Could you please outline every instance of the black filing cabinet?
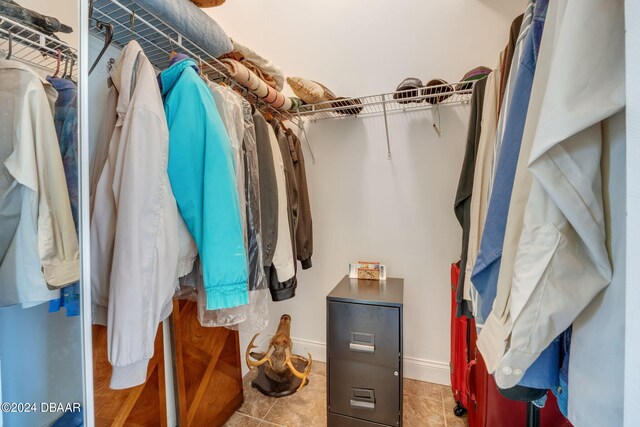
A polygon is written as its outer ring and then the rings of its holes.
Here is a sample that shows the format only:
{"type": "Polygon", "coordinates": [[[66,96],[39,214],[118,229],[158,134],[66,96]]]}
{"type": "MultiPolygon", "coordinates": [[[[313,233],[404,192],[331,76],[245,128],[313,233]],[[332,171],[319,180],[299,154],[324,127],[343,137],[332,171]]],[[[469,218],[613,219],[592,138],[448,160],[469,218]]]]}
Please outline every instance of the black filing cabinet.
{"type": "Polygon", "coordinates": [[[392,278],[382,281],[351,279],[346,275],[327,297],[327,385],[328,427],[351,427],[402,426],[402,331],[403,279],[392,278]]]}

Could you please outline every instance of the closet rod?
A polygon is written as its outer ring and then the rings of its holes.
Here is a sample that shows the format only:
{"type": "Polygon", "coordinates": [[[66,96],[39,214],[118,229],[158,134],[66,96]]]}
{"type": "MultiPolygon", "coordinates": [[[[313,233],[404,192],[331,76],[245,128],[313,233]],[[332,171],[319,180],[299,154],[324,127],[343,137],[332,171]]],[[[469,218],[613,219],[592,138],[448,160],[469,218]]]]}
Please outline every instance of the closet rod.
{"type": "MultiPolygon", "coordinates": [[[[138,6],[134,0],[93,0],[93,18],[114,25],[113,45],[123,47],[130,41],[136,39],[141,46],[151,63],[158,69],[164,69],[168,64],[171,51],[180,51],[202,64],[202,72],[212,81],[224,81],[229,82],[231,86],[244,87],[235,81],[229,74],[224,64],[153,14],[138,6]],[[130,26],[130,20],[135,12],[135,27],[130,26]]],[[[287,120],[297,126],[292,113],[275,109],[247,90],[242,92],[245,98],[259,110],[282,120],[287,120]]],[[[92,26],[91,33],[100,38],[105,37],[92,26]]]]}

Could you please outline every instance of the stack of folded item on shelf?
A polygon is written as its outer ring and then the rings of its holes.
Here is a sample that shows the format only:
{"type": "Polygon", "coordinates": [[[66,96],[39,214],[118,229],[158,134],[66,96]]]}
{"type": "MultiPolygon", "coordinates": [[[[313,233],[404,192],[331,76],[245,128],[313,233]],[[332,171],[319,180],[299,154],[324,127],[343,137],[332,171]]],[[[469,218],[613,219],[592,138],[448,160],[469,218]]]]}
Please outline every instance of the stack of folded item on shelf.
{"type": "Polygon", "coordinates": [[[235,40],[231,39],[233,46],[233,51],[224,57],[230,58],[240,62],[257,75],[270,86],[278,91],[282,91],[285,79],[283,71],[279,67],[250,48],[235,40]]]}
{"type": "Polygon", "coordinates": [[[293,92],[304,102],[310,104],[322,104],[318,106],[320,109],[329,108],[335,108],[334,112],[346,115],[357,115],[363,110],[362,103],[359,99],[352,98],[336,97],[334,93],[323,85],[317,82],[299,77],[290,77],[286,79],[293,92]]]}
{"type": "Polygon", "coordinates": [[[163,21],[172,24],[175,29],[211,56],[218,57],[232,51],[233,47],[231,41],[220,25],[207,14],[188,0],[124,0],[124,4],[133,10],[142,8],[163,21]]]}

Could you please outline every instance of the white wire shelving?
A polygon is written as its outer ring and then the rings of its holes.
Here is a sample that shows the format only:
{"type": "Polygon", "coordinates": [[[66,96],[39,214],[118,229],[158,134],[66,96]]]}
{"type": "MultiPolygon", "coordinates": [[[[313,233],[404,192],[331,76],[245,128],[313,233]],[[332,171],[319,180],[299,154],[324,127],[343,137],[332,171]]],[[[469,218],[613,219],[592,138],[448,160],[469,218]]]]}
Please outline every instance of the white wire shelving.
{"type": "Polygon", "coordinates": [[[444,105],[465,104],[469,102],[473,89],[474,81],[469,81],[415,88],[381,94],[350,98],[342,98],[315,104],[308,104],[301,107],[299,112],[301,116],[307,117],[313,121],[349,117],[359,117],[398,112],[404,112],[434,108],[444,105]]]}
{"type": "Polygon", "coordinates": [[[308,104],[301,107],[298,112],[299,117],[304,117],[313,122],[323,120],[353,117],[362,117],[383,115],[387,148],[387,159],[392,160],[391,145],[389,134],[388,114],[433,109],[433,113],[438,119],[438,123],[434,120],[432,125],[437,134],[441,136],[440,115],[439,109],[441,105],[457,105],[468,104],[471,98],[475,81],[464,81],[452,83],[413,88],[392,92],[355,98],[341,98],[314,104],[308,104]]]}
{"type": "MultiPolygon", "coordinates": [[[[180,33],[168,23],[142,8],[133,0],[92,0],[90,33],[104,40],[104,31],[92,23],[98,21],[112,25],[114,30],[111,44],[121,48],[134,39],[139,43],[152,64],[160,71],[168,66],[171,52],[185,53],[197,61],[203,73],[211,80],[224,82],[240,93],[259,110],[282,120],[288,120],[301,130],[309,148],[314,164],[315,158],[304,125],[304,118],[312,121],[345,117],[357,117],[384,114],[387,137],[388,158],[392,158],[388,133],[387,117],[389,113],[433,108],[437,111],[440,105],[460,104],[467,103],[471,96],[474,82],[462,82],[393,92],[356,98],[343,98],[316,104],[305,105],[294,111],[281,111],[274,108],[231,78],[224,64],[180,33]]],[[[434,123],[434,128],[439,132],[438,126],[434,123]]]]}
{"type": "Polygon", "coordinates": [[[138,5],[135,0],[93,0],[92,5],[92,21],[90,25],[90,32],[101,39],[105,37],[104,31],[94,25],[95,20],[113,25],[114,30],[111,44],[120,48],[124,47],[132,40],[136,40],[141,46],[150,62],[159,70],[163,70],[169,65],[171,52],[184,53],[196,61],[204,74],[211,80],[225,83],[237,91],[259,110],[278,118],[292,121],[296,118],[292,113],[275,109],[231,78],[224,64],[180,33],[170,25],[138,5]]]}
{"type": "Polygon", "coordinates": [[[77,50],[59,39],[42,33],[21,23],[0,15],[0,58],[5,58],[10,51],[11,59],[22,62],[47,73],[53,75],[60,64],[60,76],[63,72],[66,64],[68,72],[73,80],[77,81],[77,50]]]}

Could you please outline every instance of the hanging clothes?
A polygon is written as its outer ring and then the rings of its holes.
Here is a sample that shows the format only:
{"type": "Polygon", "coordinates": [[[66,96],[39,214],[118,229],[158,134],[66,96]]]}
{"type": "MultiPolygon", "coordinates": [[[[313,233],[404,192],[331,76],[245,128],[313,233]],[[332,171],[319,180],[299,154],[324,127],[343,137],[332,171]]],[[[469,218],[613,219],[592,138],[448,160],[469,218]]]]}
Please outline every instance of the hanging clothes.
{"type": "Polygon", "coordinates": [[[288,220],[294,264],[296,272],[297,268],[296,260],[297,258],[296,233],[298,224],[299,194],[298,186],[293,164],[293,160],[288,137],[284,128],[279,122],[274,122],[273,127],[284,166],[288,220]]]}
{"type": "Polygon", "coordinates": [[[106,159],[97,184],[93,211],[91,215],[91,280],[94,323],[106,325],[108,329],[108,357],[113,368],[110,386],[114,389],[133,387],[145,382],[148,364],[154,352],[154,340],[159,323],[168,317],[172,310],[172,298],[177,279],[178,249],[178,209],[167,174],[168,152],[168,133],[162,101],[158,88],[153,67],[136,41],[131,41],[123,50],[110,72],[110,77],[118,94],[116,109],[117,121],[112,131],[106,159]]]}
{"type": "Polygon", "coordinates": [[[508,349],[498,359],[500,341],[490,356],[496,360],[496,383],[507,388],[519,379],[512,374],[514,369],[525,371],[551,341],[570,325],[585,307],[611,280],[611,270],[605,240],[600,163],[602,140],[601,121],[622,109],[625,103],[624,76],[624,21],[621,2],[610,3],[600,0],[579,1],[567,0],[554,9],[553,21],[557,34],[549,67],[549,77],[528,167],[534,176],[527,202],[515,263],[510,301],[510,318],[505,324],[496,320],[496,330],[508,338],[508,349]],[[596,32],[583,25],[588,19],[600,30],[596,32]]]}
{"type": "Polygon", "coordinates": [[[498,112],[500,112],[507,84],[509,71],[511,70],[512,62],[515,52],[516,45],[518,41],[521,27],[523,22],[524,14],[521,14],[514,19],[510,27],[509,38],[507,45],[504,51],[504,55],[501,62],[501,70],[507,70],[501,73],[501,77],[498,84],[499,91],[498,106],[497,105],[498,112]]]}
{"type": "Polygon", "coordinates": [[[90,212],[93,213],[94,209],[95,195],[99,180],[108,157],[111,138],[113,131],[116,125],[117,117],[118,92],[109,78],[107,97],[105,108],[102,118],[98,141],[93,154],[90,171],[90,212]]]}
{"type": "MultiPolygon", "coordinates": [[[[527,112],[547,10],[548,0],[536,0],[532,20],[522,45],[523,50],[507,115],[505,130],[499,156],[483,235],[477,260],[473,270],[472,282],[479,293],[481,301],[480,310],[484,319],[489,316],[495,299],[503,245],[509,206],[522,139],[527,116],[527,112]]],[[[550,344],[534,362],[534,366],[530,369],[521,371],[517,383],[522,386],[543,390],[557,387],[558,381],[560,342],[558,335],[564,331],[559,331],[550,344]]],[[[498,384],[502,388],[509,388],[514,386],[504,387],[498,384]]]]}
{"type": "Polygon", "coordinates": [[[310,200],[307,183],[305,164],[301,141],[295,133],[290,129],[284,129],[289,143],[289,148],[293,166],[295,178],[297,184],[298,194],[297,225],[295,231],[296,253],[298,261],[300,261],[302,269],[305,270],[312,267],[313,241],[312,217],[310,200]]]}
{"type": "Polygon", "coordinates": [[[527,199],[531,188],[532,176],[527,167],[544,99],[544,94],[549,76],[549,64],[551,60],[557,31],[555,23],[557,4],[552,3],[549,7],[546,27],[543,33],[527,112],[527,116],[510,200],[502,250],[502,255],[496,290],[496,296],[493,302],[492,309],[478,338],[478,347],[482,353],[488,370],[493,373],[496,368],[496,364],[506,349],[508,335],[500,329],[496,329],[497,325],[509,321],[510,294],[515,266],[515,258],[520,238],[527,199]]]}
{"type": "Polygon", "coordinates": [[[278,189],[275,165],[270,139],[269,126],[264,118],[257,110],[253,115],[258,161],[259,179],[260,217],[263,253],[263,266],[267,277],[269,276],[278,239],[278,189]]]}
{"type": "Polygon", "coordinates": [[[259,167],[253,114],[251,105],[238,94],[227,88],[221,88],[229,91],[229,96],[238,99],[242,108],[242,120],[244,137],[242,143],[242,149],[245,183],[245,187],[247,228],[246,233],[248,268],[249,304],[232,308],[209,311],[204,309],[204,301],[201,294],[198,294],[199,308],[198,312],[200,323],[205,326],[224,326],[229,328],[250,331],[263,330],[267,327],[269,319],[269,312],[268,307],[269,295],[268,286],[263,265],[263,253],[260,217],[260,194],[259,167]]]}
{"type": "Polygon", "coordinates": [[[213,95],[217,108],[233,149],[239,207],[243,231],[243,235],[245,238],[245,248],[247,245],[246,189],[244,156],[242,145],[244,137],[244,124],[242,98],[229,87],[224,87],[214,83],[209,83],[209,87],[213,95]]]}
{"type": "Polygon", "coordinates": [[[297,286],[295,257],[293,250],[293,241],[291,220],[292,216],[292,208],[289,208],[288,193],[293,190],[288,188],[285,170],[285,162],[273,127],[267,125],[270,145],[274,164],[277,186],[277,242],[275,247],[269,275],[269,284],[273,301],[281,301],[295,297],[295,290],[297,286]]]}
{"type": "MultiPolygon", "coordinates": [[[[471,310],[475,318],[476,327],[480,329],[485,321],[478,310],[479,302],[479,297],[471,283],[472,272],[476,261],[484,226],[488,204],[488,197],[491,169],[492,156],[498,118],[499,96],[499,84],[502,74],[501,68],[498,64],[493,71],[487,76],[485,86],[481,130],[476,150],[469,213],[470,219],[463,289],[463,298],[471,304],[471,310]]],[[[503,63],[504,51],[500,55],[499,63],[503,63]]]]}
{"type": "Polygon", "coordinates": [[[197,246],[202,263],[204,286],[207,296],[206,309],[211,310],[248,304],[247,263],[239,202],[233,150],[210,89],[198,75],[195,62],[189,58],[176,63],[160,74],[163,98],[170,136],[168,172],[181,214],[197,246]]]}
{"type": "Polygon", "coordinates": [[[462,241],[460,265],[460,274],[456,294],[457,316],[473,317],[470,308],[464,300],[464,288],[469,242],[469,236],[471,225],[471,203],[477,152],[481,135],[483,108],[487,78],[482,78],[475,83],[472,91],[470,116],[464,158],[454,203],[454,212],[462,229],[462,241]]]}
{"type": "Polygon", "coordinates": [[[535,0],[528,0],[526,8],[524,12],[520,29],[511,57],[511,67],[504,70],[502,78],[507,80],[503,84],[499,107],[500,114],[498,120],[491,170],[490,184],[488,196],[489,198],[491,195],[494,181],[505,130],[510,105],[513,98],[513,92],[521,62],[522,55],[524,50],[524,42],[526,37],[529,32],[533,17],[535,4],[535,0]]]}
{"type": "Polygon", "coordinates": [[[512,102],[504,104],[508,109],[505,122],[505,131],[499,144],[500,152],[493,182],[485,224],[479,252],[474,267],[471,280],[474,286],[479,292],[482,303],[480,310],[482,317],[486,319],[492,307],[495,297],[497,280],[500,267],[500,261],[509,204],[517,162],[520,150],[535,68],[544,22],[547,0],[536,0],[535,5],[535,13],[531,20],[534,24],[528,26],[522,43],[523,51],[513,87],[512,102]]]}
{"type": "Polygon", "coordinates": [[[25,308],[59,297],[59,290],[51,291],[47,285],[58,288],[79,280],[79,249],[56,131],[52,114],[57,94],[54,88],[26,65],[15,61],[0,60],[0,172],[0,214],[4,218],[0,233],[0,296],[0,306],[22,303],[25,308]]]}
{"type": "MultiPolygon", "coordinates": [[[[626,286],[634,286],[626,278],[626,242],[632,237],[627,234],[626,215],[627,158],[626,153],[628,142],[626,128],[627,112],[623,110],[602,122],[603,147],[602,164],[605,218],[607,234],[607,245],[612,261],[613,273],[610,285],[598,294],[573,322],[573,332],[567,369],[569,388],[564,384],[559,394],[565,397],[568,391],[568,418],[577,426],[597,427],[605,425],[618,426],[624,425],[624,406],[630,403],[620,396],[627,378],[624,367],[625,361],[625,312],[636,308],[626,301],[626,286]]],[[[622,2],[613,6],[616,14],[621,14],[622,2]]]]}
{"type": "MultiPolygon", "coordinates": [[[[55,105],[54,121],[61,154],[76,233],[78,235],[79,188],[78,175],[78,136],[77,87],[71,80],[60,78],[48,77],[47,81],[57,90],[58,96],[55,105]]],[[[49,312],[57,312],[64,306],[67,316],[76,316],[80,314],[80,294],[79,281],[61,289],[61,298],[50,300],[49,312]]]]}
{"type": "Polygon", "coordinates": [[[247,201],[246,205],[248,253],[249,279],[249,291],[268,289],[263,263],[264,258],[262,237],[263,229],[261,221],[261,209],[260,188],[261,188],[258,151],[252,106],[247,101],[236,94],[237,97],[241,99],[243,110],[244,136],[242,145],[246,180],[245,192],[247,201]]]}

